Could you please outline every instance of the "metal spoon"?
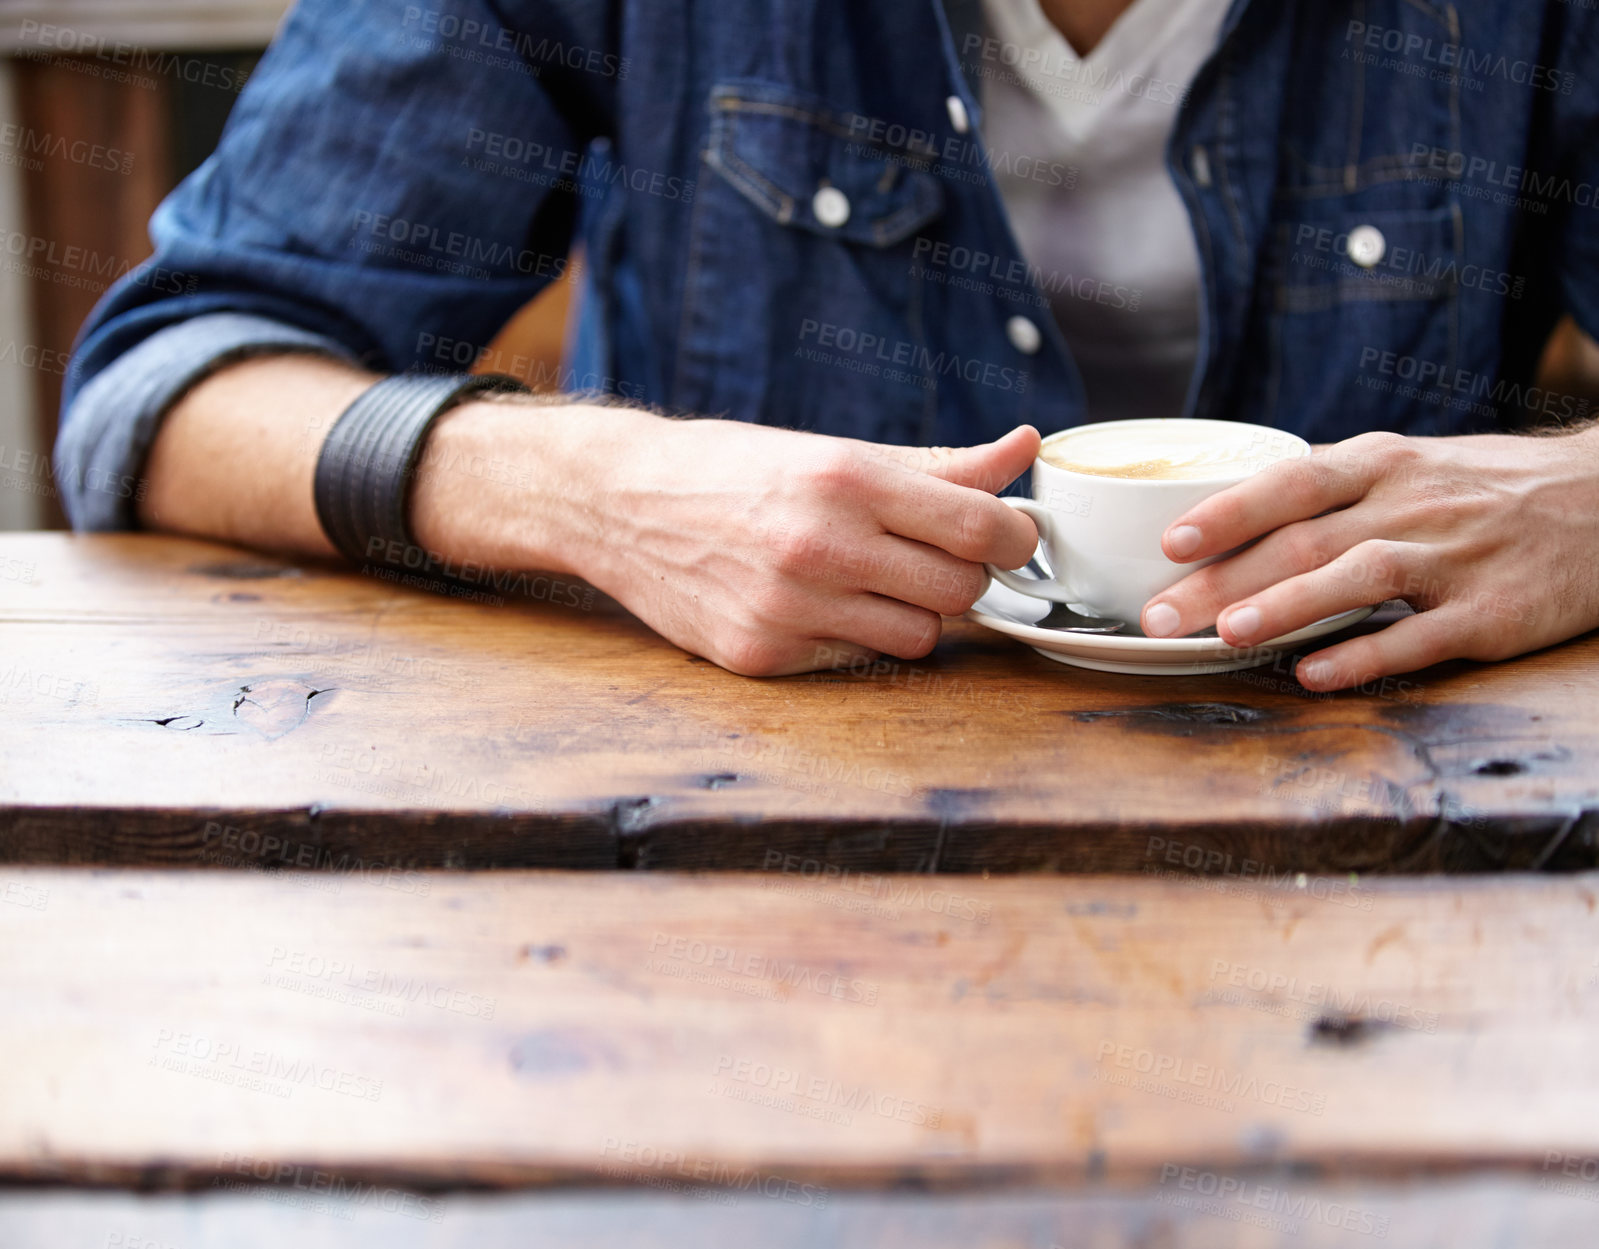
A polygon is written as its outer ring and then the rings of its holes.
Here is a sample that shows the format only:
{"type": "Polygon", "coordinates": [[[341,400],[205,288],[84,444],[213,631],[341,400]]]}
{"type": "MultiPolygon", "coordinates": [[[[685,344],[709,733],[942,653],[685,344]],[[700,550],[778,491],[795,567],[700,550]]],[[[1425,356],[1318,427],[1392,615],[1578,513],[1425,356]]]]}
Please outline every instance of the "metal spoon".
{"type": "Polygon", "coordinates": [[[1124,621],[1086,615],[1075,611],[1061,603],[1052,603],[1048,612],[1043,618],[1033,623],[1033,627],[1089,634],[1112,634],[1124,631],[1128,627],[1124,621]]]}
{"type": "MultiPolygon", "coordinates": [[[[1109,618],[1090,616],[1073,610],[1063,603],[1052,602],[1048,613],[1040,620],[1028,621],[1013,617],[1017,623],[1026,624],[1032,627],[1090,634],[1116,634],[1128,628],[1126,622],[1109,618]]],[[[1049,580],[1053,574],[1036,556],[1023,566],[1029,574],[1041,580],[1049,580]]]]}

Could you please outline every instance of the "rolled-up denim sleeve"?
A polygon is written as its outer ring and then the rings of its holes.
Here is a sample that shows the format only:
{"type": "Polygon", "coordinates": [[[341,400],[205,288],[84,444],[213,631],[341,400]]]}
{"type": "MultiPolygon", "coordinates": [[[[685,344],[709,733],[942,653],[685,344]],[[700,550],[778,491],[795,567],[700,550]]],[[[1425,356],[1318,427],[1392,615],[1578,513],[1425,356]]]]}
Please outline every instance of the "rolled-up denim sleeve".
{"type": "Polygon", "coordinates": [[[54,464],[67,515],[78,529],[132,528],[143,461],[170,406],[207,373],[243,355],[279,351],[325,352],[378,372],[463,370],[518,309],[564,271],[579,202],[572,182],[544,171],[576,168],[591,140],[609,132],[615,83],[606,75],[570,67],[614,64],[603,56],[527,64],[524,50],[546,46],[606,49],[614,40],[614,6],[601,0],[521,0],[511,28],[495,0],[435,0],[425,7],[391,0],[300,0],[236,102],[217,151],[159,207],[150,224],[155,254],[112,286],[80,333],[66,377],[54,464]],[[507,152],[540,154],[537,163],[510,161],[507,152]]]}
{"type": "Polygon", "coordinates": [[[64,424],[56,448],[56,472],[67,517],[76,530],[114,530],[136,528],[135,506],[143,494],[142,468],[163,416],[188,389],[222,366],[252,355],[303,351],[349,360],[349,350],[337,340],[260,317],[228,313],[213,313],[174,324],[153,334],[100,370],[79,392],[73,404],[71,421],[64,424]]]}

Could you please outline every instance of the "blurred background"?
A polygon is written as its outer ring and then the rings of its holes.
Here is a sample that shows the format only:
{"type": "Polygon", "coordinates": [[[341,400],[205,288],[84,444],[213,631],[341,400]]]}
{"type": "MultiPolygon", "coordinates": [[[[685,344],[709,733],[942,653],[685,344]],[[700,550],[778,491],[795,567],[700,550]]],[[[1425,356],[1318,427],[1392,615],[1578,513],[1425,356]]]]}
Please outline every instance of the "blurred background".
{"type": "MultiPolygon", "coordinates": [[[[66,527],[48,465],[57,427],[62,376],[79,326],[108,286],[151,253],[146,224],[158,202],[213,151],[232,105],[289,6],[289,0],[47,0],[0,0],[0,530],[66,527]]],[[[547,291],[508,325],[494,346],[528,361],[526,382],[548,386],[557,372],[569,298],[565,282],[547,291]]]]}
{"type": "MultiPolygon", "coordinates": [[[[57,424],[62,375],[78,328],[106,287],[150,254],[146,222],[160,199],[213,150],[232,105],[289,4],[287,0],[0,0],[0,530],[65,527],[49,465],[57,424]]],[[[544,293],[510,322],[493,345],[500,359],[521,357],[517,371],[536,388],[556,378],[570,294],[564,281],[544,293]]],[[[1563,321],[1547,351],[1539,384],[1558,391],[1599,397],[1599,347],[1563,321]]]]}

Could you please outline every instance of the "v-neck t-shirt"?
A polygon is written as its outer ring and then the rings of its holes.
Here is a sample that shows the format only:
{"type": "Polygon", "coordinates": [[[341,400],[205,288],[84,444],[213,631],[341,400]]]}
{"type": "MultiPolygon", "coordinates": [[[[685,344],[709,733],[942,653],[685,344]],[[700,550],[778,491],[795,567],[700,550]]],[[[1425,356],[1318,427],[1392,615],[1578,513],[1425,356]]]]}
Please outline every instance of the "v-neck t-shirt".
{"type": "Polygon", "coordinates": [[[1182,415],[1198,357],[1201,270],[1189,216],[1165,165],[1166,144],[1189,86],[1217,41],[1229,0],[1135,0],[1086,57],[1080,57],[1045,15],[1038,0],[982,0],[990,31],[982,62],[982,134],[1016,241],[1082,374],[1091,421],[1182,415]],[[1040,162],[1069,171],[1065,187],[1024,175],[1040,162]]]}

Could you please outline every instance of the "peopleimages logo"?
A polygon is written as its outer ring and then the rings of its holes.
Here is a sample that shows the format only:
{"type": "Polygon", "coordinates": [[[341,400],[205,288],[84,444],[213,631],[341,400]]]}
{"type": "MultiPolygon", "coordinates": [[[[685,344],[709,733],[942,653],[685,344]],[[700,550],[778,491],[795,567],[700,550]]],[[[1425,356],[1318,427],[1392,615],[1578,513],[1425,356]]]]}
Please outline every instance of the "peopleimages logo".
{"type": "MultiPolygon", "coordinates": [[[[1327,1096],[1271,1078],[1262,1079],[1252,1073],[1237,1071],[1106,1039],[1098,1046],[1096,1078],[1102,1082],[1140,1087],[1136,1082],[1106,1070],[1108,1064],[1130,1075],[1147,1077],[1153,1083],[1140,1091],[1158,1092],[1168,1096],[1196,1090],[1201,1094],[1212,1095],[1226,1103],[1215,1107],[1231,1111],[1234,1107],[1230,1099],[1244,1099],[1319,1116],[1324,1114],[1327,1096]],[[1162,1087],[1161,1081],[1169,1081],[1170,1085],[1162,1087]]],[[[1199,1100],[1180,1095],[1175,1100],[1199,1100]]]]}
{"type": "Polygon", "coordinates": [[[672,1175],[695,1184],[754,1194],[796,1205],[821,1209],[826,1207],[830,1193],[825,1186],[796,1181],[774,1173],[697,1158],[674,1150],[606,1136],[601,1151],[601,1158],[616,1161],[604,1169],[607,1173],[634,1178],[648,1184],[651,1171],[662,1177],[672,1175]]]}
{"type": "Polygon", "coordinates": [[[1043,269],[1026,261],[918,235],[913,246],[912,261],[925,272],[946,270],[990,280],[1000,289],[1036,291],[1051,300],[1063,295],[1118,310],[1136,312],[1141,308],[1142,289],[1108,282],[1092,277],[1043,269]]]}
{"type": "MultiPolygon", "coordinates": [[[[392,998],[404,1003],[423,1003],[436,1009],[484,1019],[493,1019],[497,1000],[430,980],[424,976],[396,973],[317,953],[274,946],[266,965],[272,972],[291,976],[378,998],[392,998]]],[[[292,978],[285,987],[293,987],[292,978]]]]}
{"type": "Polygon", "coordinates": [[[371,883],[385,885],[401,892],[426,897],[431,889],[427,877],[416,869],[379,861],[368,861],[342,851],[336,858],[332,851],[310,842],[299,842],[274,833],[208,821],[202,830],[206,858],[228,864],[244,859],[302,869],[314,869],[358,875],[371,883]]]}
{"type": "Polygon", "coordinates": [[[915,780],[907,774],[873,764],[835,758],[813,751],[800,749],[786,741],[760,740],[747,736],[725,739],[718,728],[707,727],[698,744],[704,767],[724,766],[735,769],[742,775],[760,776],[763,768],[777,769],[774,777],[786,773],[801,781],[813,781],[825,787],[846,785],[906,798],[915,794],[915,780]]]}
{"type": "Polygon", "coordinates": [[[762,871],[797,875],[801,881],[824,883],[883,902],[894,908],[919,909],[985,925],[991,917],[992,905],[936,884],[931,887],[913,875],[892,876],[869,872],[799,856],[776,849],[767,849],[762,871]]]}
{"type": "Polygon", "coordinates": [[[591,148],[583,150],[553,148],[539,141],[472,127],[469,131],[465,150],[468,154],[481,153],[473,160],[488,162],[474,167],[490,172],[514,169],[536,172],[553,178],[570,180],[571,188],[623,185],[634,192],[671,200],[693,201],[695,181],[611,160],[602,150],[591,148]]]}
{"type": "Polygon", "coordinates": [[[935,1129],[942,1123],[943,1108],[875,1088],[868,1084],[847,1083],[828,1076],[810,1074],[780,1065],[723,1053],[716,1060],[713,1079],[768,1092],[780,1098],[785,1097],[837,1108],[853,1117],[854,1113],[935,1129]]]}
{"type": "Polygon", "coordinates": [[[1413,143],[1410,158],[1428,172],[1452,179],[1476,183],[1508,192],[1525,193],[1532,201],[1544,204],[1556,201],[1591,209],[1599,199],[1595,184],[1590,182],[1574,182],[1570,177],[1558,174],[1543,174],[1534,169],[1482,156],[1421,143],[1413,143]]]}
{"type": "MultiPolygon", "coordinates": [[[[37,131],[20,123],[9,123],[0,127],[0,147],[12,148],[20,156],[47,156],[55,160],[110,172],[129,174],[132,169],[136,154],[78,139],[74,140],[48,132],[37,131]]],[[[31,167],[36,171],[42,168],[42,163],[36,163],[31,167]]]]}
{"type": "Polygon", "coordinates": [[[627,78],[629,59],[610,52],[517,31],[497,22],[485,22],[434,9],[407,6],[403,12],[402,27],[418,27],[422,33],[448,40],[475,54],[473,59],[482,59],[485,53],[507,54],[503,60],[483,60],[487,65],[508,64],[513,56],[537,77],[542,67],[549,66],[620,79],[627,78]]]}
{"type": "Polygon", "coordinates": [[[371,1076],[237,1042],[162,1028],[154,1043],[149,1065],[170,1071],[200,1076],[220,1083],[239,1084],[287,1098],[300,1086],[363,1100],[378,1101],[384,1082],[371,1076]]]}
{"type": "MultiPolygon", "coordinates": [[[[1297,976],[1216,958],[1212,962],[1210,977],[1213,984],[1219,981],[1230,987],[1292,1002],[1315,1012],[1327,1012],[1353,1019],[1373,1020],[1391,1026],[1430,1033],[1436,1032],[1439,1020],[1438,1012],[1424,1010],[1383,997],[1375,997],[1368,991],[1342,991],[1328,983],[1301,979],[1297,976]]],[[[1207,1000],[1220,1000],[1220,995],[1214,989],[1207,994],[1207,1000]]]]}
{"type": "MultiPolygon", "coordinates": [[[[1162,1165],[1159,1199],[1169,1204],[1187,1206],[1237,1222],[1252,1222],[1256,1212],[1386,1239],[1390,1224],[1389,1216],[1305,1194],[1294,1194],[1286,1189],[1247,1181],[1239,1178],[1169,1163],[1162,1165]],[[1179,1199],[1177,1193],[1190,1194],[1199,1201],[1179,1199]]],[[[1277,1229],[1298,1235],[1299,1227],[1277,1229]]]]}
{"type": "Polygon", "coordinates": [[[198,288],[198,277],[144,262],[136,262],[74,244],[62,244],[58,239],[0,228],[0,252],[5,258],[4,267],[11,273],[64,286],[101,292],[114,282],[125,279],[159,293],[173,295],[191,293],[198,288]]]}
{"type": "Polygon", "coordinates": [[[1479,291],[1518,300],[1525,295],[1526,278],[1472,263],[1464,264],[1453,254],[1430,254],[1421,250],[1399,246],[1388,248],[1374,266],[1357,265],[1349,256],[1350,231],[1341,232],[1306,222],[1300,224],[1295,237],[1295,248],[1309,248],[1311,252],[1339,258],[1342,263],[1336,266],[1309,253],[1296,253],[1296,262],[1325,270],[1341,270],[1346,277],[1422,292],[1449,287],[1479,291]]]}
{"type": "Polygon", "coordinates": [[[484,278],[503,271],[558,281],[565,272],[568,261],[565,256],[539,252],[529,248],[518,249],[508,243],[441,229],[437,225],[359,209],[352,219],[352,244],[371,254],[387,254],[415,261],[446,272],[468,272],[484,278]]]}
{"type": "Polygon", "coordinates": [[[792,988],[801,988],[820,996],[858,1004],[876,1005],[879,987],[874,983],[756,952],[657,931],[653,935],[649,949],[652,963],[661,958],[711,969],[720,969],[734,975],[792,988]]]}
{"type": "MultiPolygon", "coordinates": [[[[356,1208],[372,1208],[425,1221],[437,1222],[444,1216],[445,1206],[441,1198],[350,1179],[332,1171],[224,1150],[219,1157],[219,1168],[269,1186],[296,1189],[356,1208]]],[[[246,1191],[258,1197],[263,1194],[252,1185],[240,1185],[233,1191],[246,1191]]]]}
{"type": "MultiPolygon", "coordinates": [[[[99,34],[24,18],[17,32],[20,44],[31,44],[59,55],[51,58],[53,64],[114,81],[151,89],[157,85],[154,79],[136,76],[136,72],[169,75],[194,85],[216,88],[234,93],[241,91],[249,76],[249,71],[210,61],[204,57],[159,51],[123,41],[112,41],[99,34]],[[93,65],[92,60],[120,67],[114,72],[93,65]]],[[[38,59],[47,55],[42,52],[24,48],[18,54],[38,59]]]]}
{"type": "Polygon", "coordinates": [[[1158,78],[1151,75],[1104,66],[1077,57],[1051,52],[1042,46],[1024,45],[975,32],[965,35],[961,52],[963,63],[975,69],[981,77],[1017,82],[1030,75],[1044,94],[1065,96],[1096,104],[1104,94],[1116,93],[1178,107],[1186,102],[1188,90],[1182,82],[1158,78]],[[974,53],[988,65],[977,64],[974,53]]]}
{"type": "Polygon", "coordinates": [[[1040,160],[1030,153],[992,149],[970,139],[938,133],[886,119],[853,114],[845,119],[852,142],[845,149],[849,155],[888,161],[914,171],[934,173],[942,179],[985,184],[989,176],[1012,177],[1067,191],[1075,187],[1079,176],[1076,167],[1058,162],[1040,160]]]}
{"type": "MultiPolygon", "coordinates": [[[[1573,94],[1577,75],[1523,59],[1513,59],[1495,51],[1477,51],[1454,40],[1432,38],[1418,33],[1352,19],[1347,25],[1345,57],[1372,64],[1379,53],[1413,63],[1411,73],[1433,65],[1432,79],[1439,81],[1462,79],[1475,86],[1482,80],[1492,78],[1568,96],[1573,94]]],[[[1399,68],[1396,63],[1384,67],[1399,68]]]]}
{"type": "Polygon", "coordinates": [[[1353,909],[1370,910],[1373,905],[1373,894],[1368,890],[1362,889],[1354,879],[1309,875],[1296,869],[1280,869],[1261,860],[1250,858],[1237,859],[1230,851],[1151,835],[1146,846],[1146,871],[1152,870],[1157,860],[1209,876],[1219,876],[1257,883],[1270,888],[1291,887],[1304,890],[1317,900],[1334,901],[1353,909]]]}
{"type": "Polygon", "coordinates": [[[873,333],[805,317],[802,322],[796,354],[819,363],[832,363],[828,353],[837,352],[875,368],[881,365],[917,372],[906,374],[907,380],[930,379],[955,375],[970,383],[1006,391],[1025,392],[1029,379],[1029,372],[949,351],[935,352],[925,345],[904,340],[891,340],[873,333]]]}
{"type": "Polygon", "coordinates": [[[1485,415],[1501,409],[1529,410],[1562,422],[1579,421],[1588,415],[1591,405],[1588,399],[1441,362],[1367,346],[1362,348],[1358,366],[1363,374],[1374,373],[1392,383],[1410,383],[1416,388],[1417,396],[1430,391],[1444,392],[1465,402],[1482,403],[1485,415]]]}

